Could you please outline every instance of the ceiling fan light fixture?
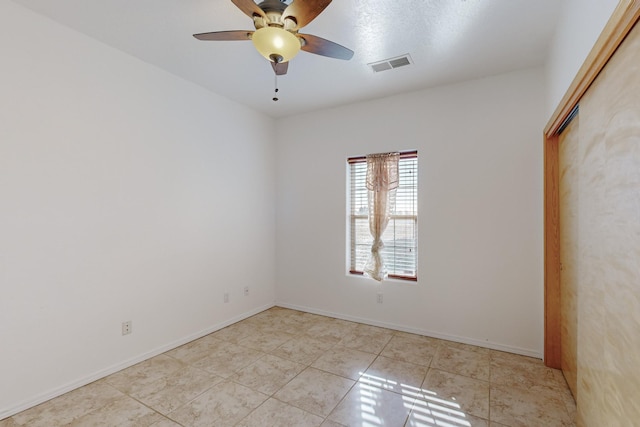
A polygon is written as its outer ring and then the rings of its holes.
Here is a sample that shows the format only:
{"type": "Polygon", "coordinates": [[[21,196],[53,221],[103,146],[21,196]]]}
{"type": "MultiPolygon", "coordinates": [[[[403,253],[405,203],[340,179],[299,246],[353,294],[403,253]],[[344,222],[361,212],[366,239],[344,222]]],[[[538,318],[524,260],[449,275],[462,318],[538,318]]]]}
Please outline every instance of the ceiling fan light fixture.
{"type": "Polygon", "coordinates": [[[287,62],[298,54],[301,48],[301,42],[295,35],[288,31],[278,27],[264,27],[255,31],[252,36],[252,42],[259,53],[268,60],[272,62],[287,62]]]}

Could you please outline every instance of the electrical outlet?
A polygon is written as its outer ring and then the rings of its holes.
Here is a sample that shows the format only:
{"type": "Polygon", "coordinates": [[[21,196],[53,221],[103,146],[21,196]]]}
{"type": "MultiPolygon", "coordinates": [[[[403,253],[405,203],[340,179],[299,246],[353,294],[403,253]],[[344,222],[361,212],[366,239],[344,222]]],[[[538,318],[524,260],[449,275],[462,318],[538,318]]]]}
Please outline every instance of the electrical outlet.
{"type": "Polygon", "coordinates": [[[122,322],[122,335],[127,335],[132,333],[132,321],[124,321],[126,322],[122,322]]]}
{"type": "Polygon", "coordinates": [[[244,288],[244,296],[246,296],[244,297],[249,296],[249,288],[250,287],[246,286],[244,288]]]}
{"type": "Polygon", "coordinates": [[[229,303],[229,295],[228,293],[224,293],[224,303],[229,303]]]}
{"type": "Polygon", "coordinates": [[[378,293],[377,296],[377,303],[382,304],[383,302],[383,295],[382,293],[378,293]]]}

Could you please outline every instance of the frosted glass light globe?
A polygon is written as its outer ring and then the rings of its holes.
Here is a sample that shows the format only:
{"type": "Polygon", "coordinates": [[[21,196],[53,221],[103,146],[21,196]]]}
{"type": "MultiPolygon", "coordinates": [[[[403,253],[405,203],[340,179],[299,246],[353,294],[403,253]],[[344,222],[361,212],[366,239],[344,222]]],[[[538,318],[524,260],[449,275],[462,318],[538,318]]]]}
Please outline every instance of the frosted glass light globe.
{"type": "Polygon", "coordinates": [[[274,62],[287,62],[298,54],[301,48],[300,40],[290,32],[278,27],[264,27],[255,31],[252,36],[253,44],[260,54],[268,60],[274,62]]]}

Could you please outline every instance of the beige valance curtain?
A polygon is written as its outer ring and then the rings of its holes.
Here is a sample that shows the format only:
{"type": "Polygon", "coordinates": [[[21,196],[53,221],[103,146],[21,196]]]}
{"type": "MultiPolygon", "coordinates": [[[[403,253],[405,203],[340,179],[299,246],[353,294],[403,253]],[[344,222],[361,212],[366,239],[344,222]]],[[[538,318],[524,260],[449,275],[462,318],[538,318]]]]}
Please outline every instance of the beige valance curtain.
{"type": "Polygon", "coordinates": [[[395,198],[399,180],[399,165],[400,153],[390,153],[372,154],[366,156],[367,166],[366,185],[368,192],[369,222],[370,232],[373,238],[370,256],[364,268],[364,274],[380,282],[387,277],[387,272],[381,252],[383,247],[382,236],[388,224],[390,216],[395,207],[395,198]]]}

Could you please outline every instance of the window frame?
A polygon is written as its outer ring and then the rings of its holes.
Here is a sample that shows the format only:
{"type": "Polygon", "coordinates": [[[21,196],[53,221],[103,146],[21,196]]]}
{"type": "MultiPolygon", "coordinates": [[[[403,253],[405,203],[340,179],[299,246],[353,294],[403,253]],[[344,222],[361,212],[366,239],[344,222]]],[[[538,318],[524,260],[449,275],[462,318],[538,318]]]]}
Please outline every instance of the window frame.
{"type": "MultiPolygon", "coordinates": [[[[357,243],[353,235],[355,226],[356,219],[367,219],[369,214],[358,214],[352,212],[353,197],[352,193],[353,189],[353,172],[352,165],[358,163],[366,163],[366,156],[356,156],[347,158],[347,182],[348,190],[347,207],[348,237],[347,241],[349,274],[357,276],[363,276],[365,272],[355,269],[355,256],[356,250],[355,246],[357,243]]],[[[418,196],[418,179],[417,175],[418,171],[418,154],[417,150],[400,152],[400,161],[408,159],[416,159],[415,172],[416,170],[414,201],[415,199],[415,215],[397,214],[391,214],[390,223],[396,219],[414,219],[415,239],[415,246],[413,246],[415,261],[415,266],[414,275],[388,274],[387,278],[404,281],[417,282],[418,278],[418,196]]]]}

